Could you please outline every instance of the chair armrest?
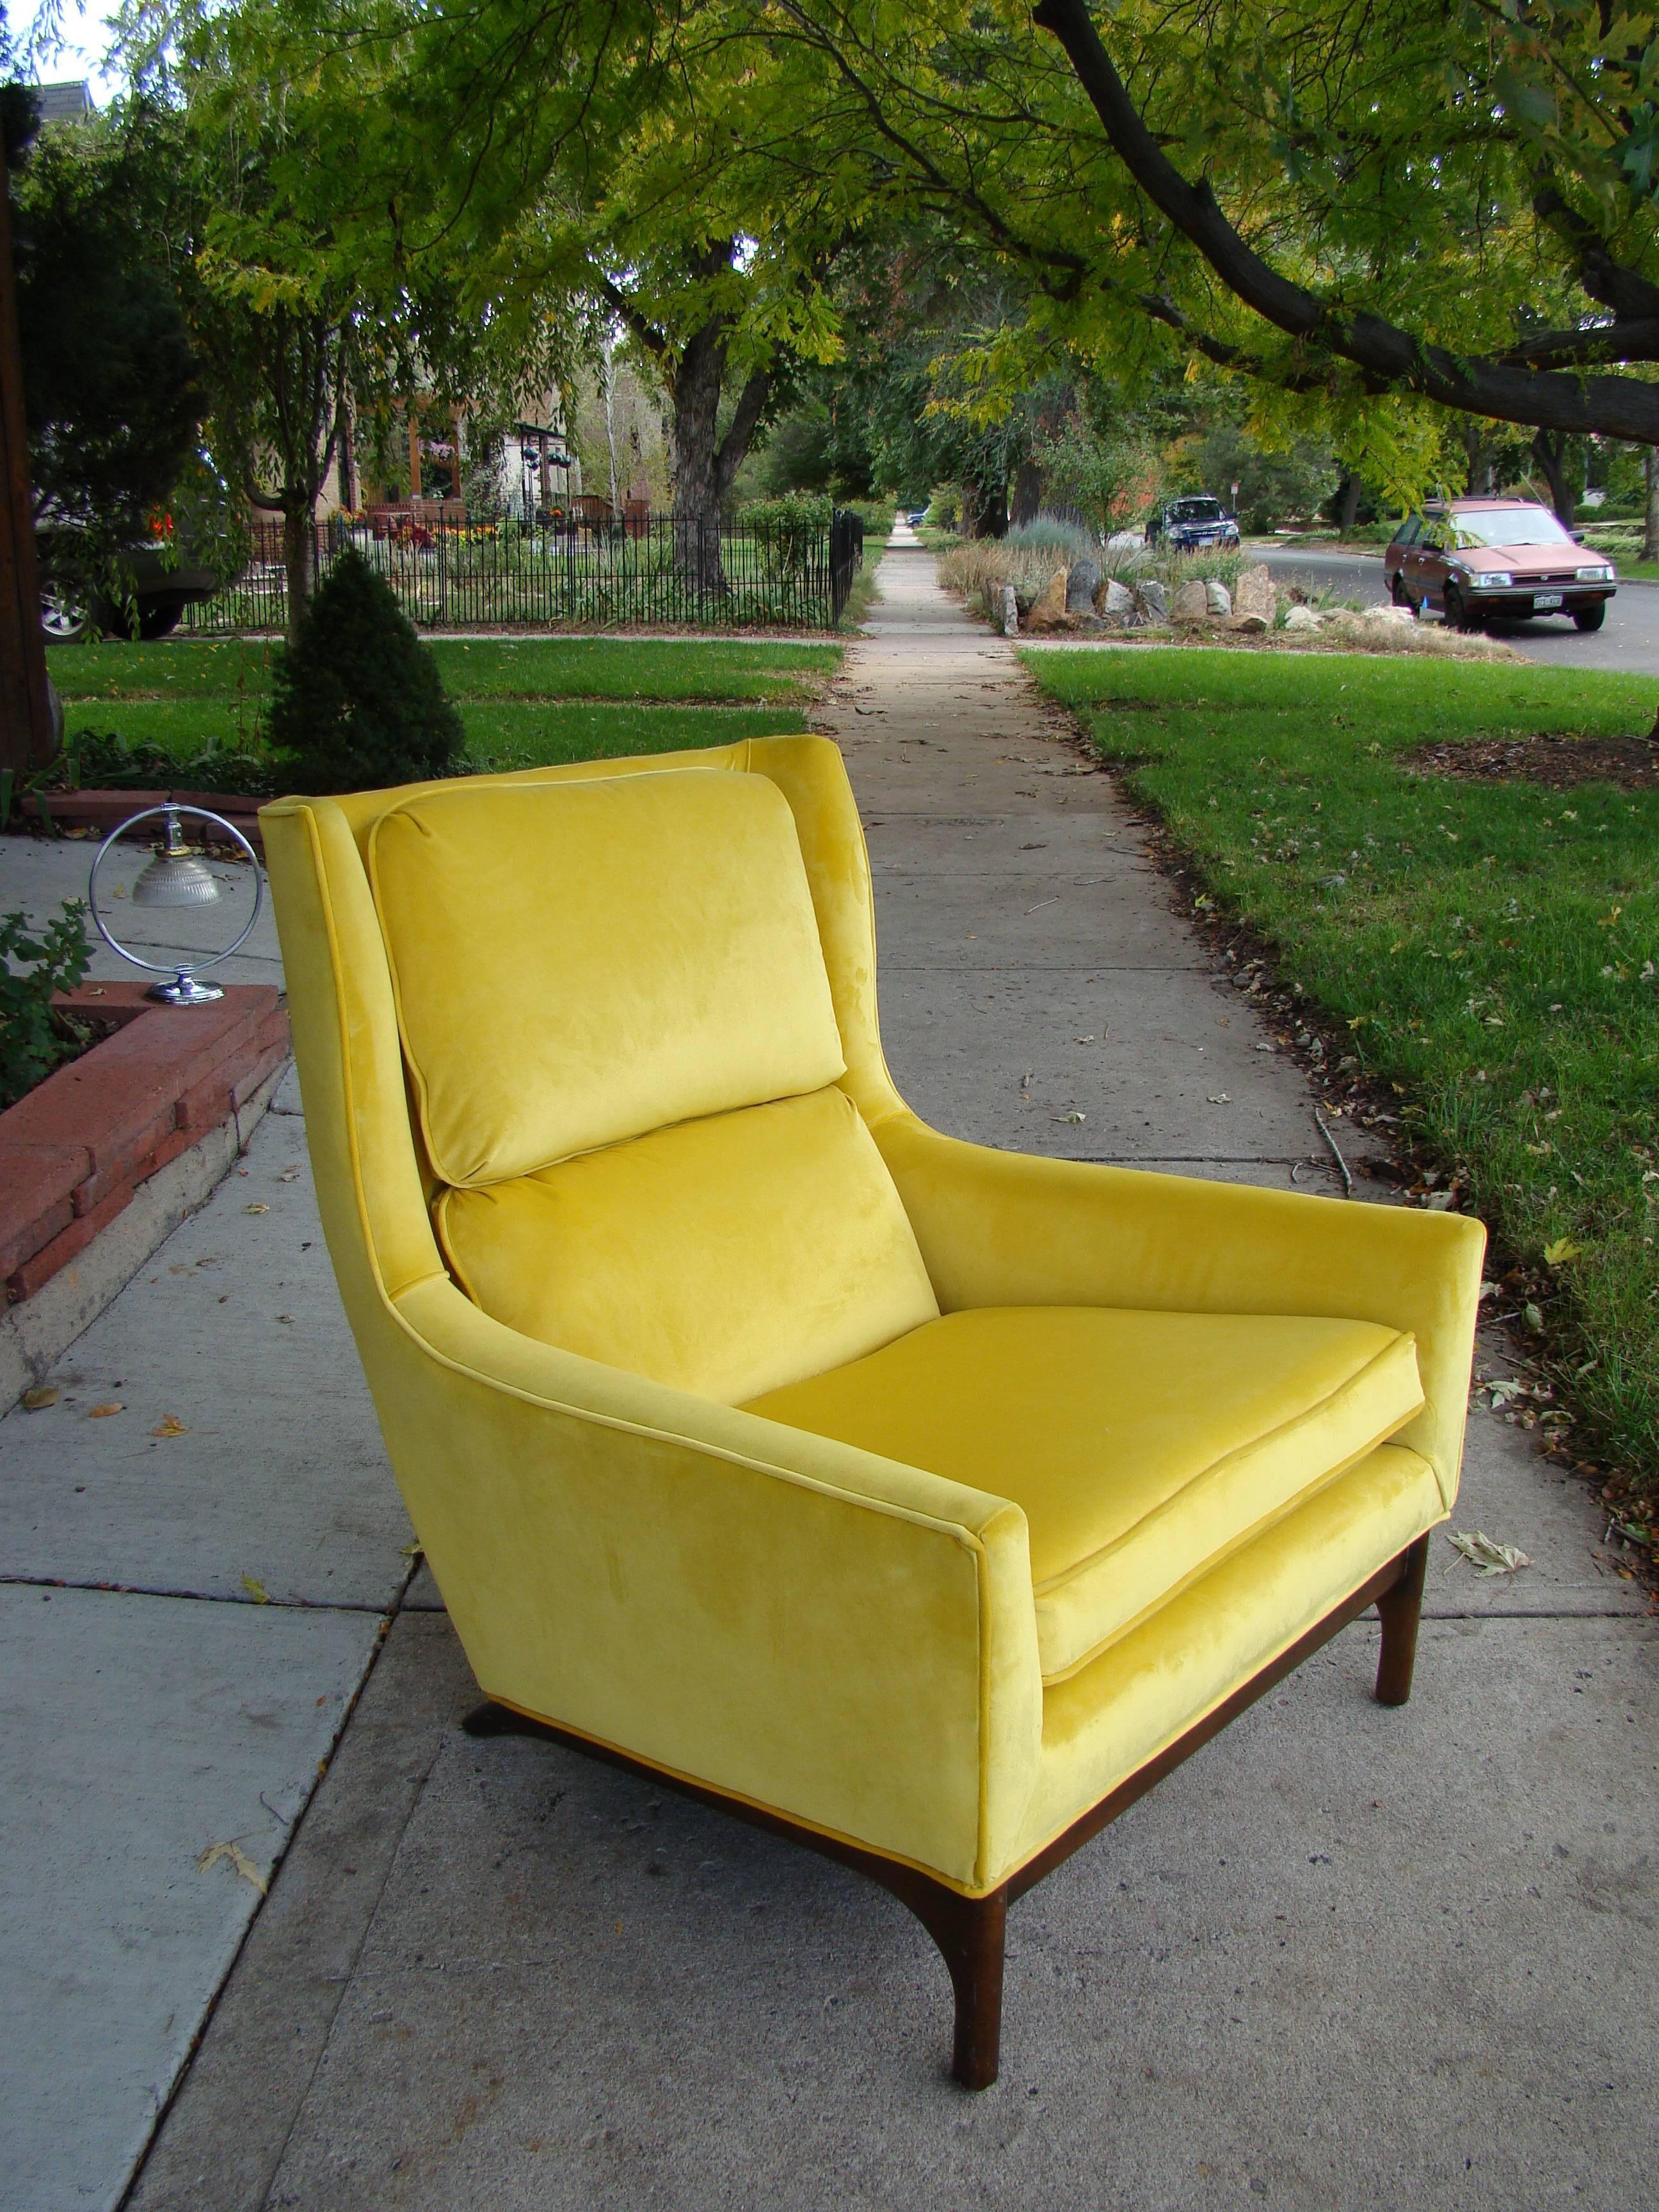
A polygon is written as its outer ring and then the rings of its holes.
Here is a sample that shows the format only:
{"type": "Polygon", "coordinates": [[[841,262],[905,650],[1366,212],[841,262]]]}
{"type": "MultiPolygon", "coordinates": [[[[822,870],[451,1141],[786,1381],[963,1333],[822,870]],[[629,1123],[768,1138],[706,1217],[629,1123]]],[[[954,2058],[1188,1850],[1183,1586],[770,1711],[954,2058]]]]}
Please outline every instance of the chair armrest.
{"type": "Polygon", "coordinates": [[[1037,1771],[1042,1698],[1025,1518],[1015,1504],[899,1463],[675,1391],[527,1339],[485,1316],[446,1279],[428,1277],[392,1302],[404,1333],[395,1387],[376,1389],[394,1469],[469,1658],[487,1693],[680,1773],[973,1887],[1006,1861],[1037,1771]]]}
{"type": "Polygon", "coordinates": [[[945,1138],[908,1114],[878,1123],[872,1132],[896,1182],[942,1310],[1036,1304],[1116,1306],[1148,1310],[1325,1316],[1373,1322],[1413,1334],[1426,1407],[1395,1439],[1430,1460],[1449,1509],[1456,1493],[1486,1231],[1472,1218],[1002,1152],[945,1138]]]}

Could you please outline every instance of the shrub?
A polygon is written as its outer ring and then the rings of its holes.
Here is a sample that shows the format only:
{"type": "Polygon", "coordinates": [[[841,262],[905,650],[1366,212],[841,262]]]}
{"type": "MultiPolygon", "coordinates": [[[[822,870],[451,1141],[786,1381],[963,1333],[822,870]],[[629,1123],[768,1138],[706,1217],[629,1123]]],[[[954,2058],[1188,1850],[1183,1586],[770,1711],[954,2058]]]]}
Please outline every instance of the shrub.
{"type": "Polygon", "coordinates": [[[85,903],[74,898],[41,931],[32,931],[21,910],[0,916],[0,1110],[15,1103],[62,1061],[76,1053],[88,1039],[82,1030],[51,1005],[54,991],[70,988],[85,976],[89,956],[83,927],[85,903]],[[31,963],[20,971],[12,963],[31,963]]]}
{"type": "Polygon", "coordinates": [[[118,732],[84,729],[68,739],[44,777],[49,807],[51,791],[79,789],[188,790],[264,798],[276,796],[282,784],[276,762],[256,744],[246,750],[210,742],[194,753],[176,753],[148,738],[125,739],[118,732]]]}
{"type": "Polygon", "coordinates": [[[1012,550],[1055,554],[1068,563],[1085,557],[1100,559],[1101,544],[1092,532],[1074,524],[1040,514],[1031,522],[1012,526],[1001,542],[1012,550]]]}
{"type": "Polygon", "coordinates": [[[461,715],[445,693],[436,663],[401,610],[387,583],[354,548],[341,555],[307,609],[294,644],[276,664],[268,737],[304,788],[319,793],[399,784],[446,775],[465,739],[461,715]]]}

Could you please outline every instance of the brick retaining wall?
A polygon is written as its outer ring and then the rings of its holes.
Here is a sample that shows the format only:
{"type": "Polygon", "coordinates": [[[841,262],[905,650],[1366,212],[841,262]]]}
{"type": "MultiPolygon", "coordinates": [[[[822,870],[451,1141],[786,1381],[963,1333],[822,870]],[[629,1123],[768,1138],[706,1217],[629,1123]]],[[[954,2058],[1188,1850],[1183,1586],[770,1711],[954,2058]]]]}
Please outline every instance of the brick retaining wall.
{"type": "Polygon", "coordinates": [[[147,1000],[142,981],[84,984],[56,1003],[118,1023],[114,1032],[57,1071],[0,1117],[0,1269],[9,1307],[30,1298],[121,1212],[146,1179],[238,1112],[284,1062],[289,1052],[289,1020],[280,990],[273,985],[227,986],[224,999],[206,1006],[181,1010],[147,1000]]]}

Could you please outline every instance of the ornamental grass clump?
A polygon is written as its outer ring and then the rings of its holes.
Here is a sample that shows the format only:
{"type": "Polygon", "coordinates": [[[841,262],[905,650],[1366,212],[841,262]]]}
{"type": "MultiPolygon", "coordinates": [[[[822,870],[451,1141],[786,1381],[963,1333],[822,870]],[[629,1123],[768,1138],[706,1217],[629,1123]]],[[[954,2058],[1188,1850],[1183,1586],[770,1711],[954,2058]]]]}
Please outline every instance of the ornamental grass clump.
{"type": "Polygon", "coordinates": [[[416,634],[385,579],[354,549],[341,555],[305,612],[295,640],[276,669],[268,734],[299,787],[317,793],[380,787],[449,774],[465,739],[461,714],[446,694],[434,658],[416,634]]]}

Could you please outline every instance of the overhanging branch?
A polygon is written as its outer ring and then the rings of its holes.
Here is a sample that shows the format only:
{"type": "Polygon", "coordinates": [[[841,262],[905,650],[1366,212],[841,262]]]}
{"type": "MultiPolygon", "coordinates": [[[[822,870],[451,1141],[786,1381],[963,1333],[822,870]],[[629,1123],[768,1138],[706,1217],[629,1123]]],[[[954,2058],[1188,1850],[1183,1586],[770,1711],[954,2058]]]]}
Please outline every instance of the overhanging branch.
{"type": "MultiPolygon", "coordinates": [[[[1531,367],[1513,359],[1459,356],[1369,312],[1334,306],[1282,275],[1254,250],[1228,221],[1206,180],[1193,184],[1168,159],[1139,113],[1095,28],[1085,0],[1039,0],[1032,21],[1057,38],[1117,155],[1155,206],[1199,252],[1235,296],[1274,326],[1311,349],[1357,368],[1381,390],[1409,391],[1447,407],[1530,427],[1570,433],[1595,433],[1659,446],[1659,386],[1620,377],[1572,375],[1531,367]]],[[[1620,299],[1605,301],[1619,313],[1633,292],[1620,286],[1620,299]]],[[[1638,311],[1645,318],[1653,306],[1644,299],[1638,311]]]]}

